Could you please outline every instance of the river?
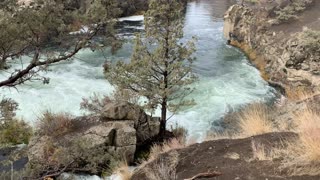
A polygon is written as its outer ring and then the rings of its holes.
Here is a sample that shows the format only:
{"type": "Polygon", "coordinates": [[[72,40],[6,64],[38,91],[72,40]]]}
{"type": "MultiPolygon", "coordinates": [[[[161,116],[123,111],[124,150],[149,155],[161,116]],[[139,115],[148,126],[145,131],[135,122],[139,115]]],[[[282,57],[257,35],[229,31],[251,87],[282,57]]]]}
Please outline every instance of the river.
{"type": "MultiPolygon", "coordinates": [[[[170,119],[169,126],[177,124],[186,128],[189,133],[189,137],[195,138],[199,140],[203,139],[208,131],[215,127],[215,122],[222,117],[231,108],[236,108],[254,101],[265,101],[273,97],[273,89],[261,78],[257,69],[251,66],[244,54],[235,48],[226,45],[226,40],[223,36],[223,15],[231,3],[231,0],[198,0],[189,3],[187,8],[185,22],[185,38],[187,39],[194,35],[198,38],[196,55],[197,59],[194,69],[196,74],[199,76],[199,81],[193,85],[196,89],[191,96],[196,102],[196,105],[188,109],[177,114],[170,119]]],[[[51,67],[51,71],[47,72],[45,76],[50,78],[50,84],[44,85],[40,82],[33,82],[18,86],[18,91],[15,89],[1,89],[0,93],[4,96],[12,98],[19,103],[19,107],[18,116],[30,122],[35,122],[38,116],[44,111],[48,109],[54,112],[67,112],[77,115],[81,115],[80,106],[83,97],[88,97],[95,93],[100,95],[109,94],[113,91],[113,87],[104,79],[102,64],[107,60],[115,60],[119,59],[129,61],[132,50],[132,46],[129,40],[115,55],[111,55],[108,50],[92,52],[89,50],[83,50],[77,54],[76,59],[70,62],[65,62],[51,67]]],[[[137,16],[126,19],[122,19],[121,35],[129,39],[133,39],[133,32],[140,31],[143,29],[143,23],[141,17],[137,16]]],[[[0,75],[4,75],[3,71],[0,75]]]]}

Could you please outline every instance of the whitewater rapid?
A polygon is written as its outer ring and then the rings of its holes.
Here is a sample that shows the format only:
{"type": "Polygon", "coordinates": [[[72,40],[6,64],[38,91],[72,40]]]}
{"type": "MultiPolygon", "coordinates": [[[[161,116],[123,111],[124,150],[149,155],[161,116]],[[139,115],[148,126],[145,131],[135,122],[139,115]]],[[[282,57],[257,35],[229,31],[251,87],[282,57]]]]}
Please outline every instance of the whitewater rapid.
{"type": "MultiPolygon", "coordinates": [[[[193,85],[196,89],[191,96],[197,104],[191,108],[177,114],[170,119],[169,128],[177,124],[186,128],[189,133],[189,137],[195,138],[199,140],[205,138],[207,132],[214,128],[214,122],[218,120],[231,108],[237,108],[248,103],[256,101],[265,101],[273,98],[273,90],[260,76],[258,71],[250,64],[245,56],[237,49],[226,45],[226,41],[223,37],[223,22],[221,16],[217,17],[213,14],[215,1],[202,1],[202,3],[193,2],[189,3],[186,15],[185,26],[185,38],[187,39],[194,35],[198,37],[196,58],[197,56],[197,61],[194,68],[195,72],[199,77],[199,81],[193,85]]],[[[19,103],[19,109],[17,115],[31,123],[35,122],[42,112],[49,110],[53,112],[67,112],[76,115],[82,115],[84,112],[80,110],[80,104],[83,98],[87,98],[91,96],[95,93],[99,95],[106,95],[111,94],[114,89],[107,81],[104,77],[102,66],[106,60],[122,60],[129,61],[132,50],[132,46],[129,40],[115,55],[111,55],[108,49],[101,51],[92,52],[88,49],[82,50],[73,61],[65,62],[51,67],[49,72],[43,75],[50,78],[50,84],[44,85],[40,82],[31,82],[17,87],[19,90],[5,88],[0,90],[1,95],[13,99],[19,103]]],[[[131,40],[134,32],[143,30],[143,25],[141,16],[135,16],[128,19],[121,19],[123,26],[120,34],[131,40]]],[[[0,72],[0,78],[5,75],[5,72],[0,72]]]]}

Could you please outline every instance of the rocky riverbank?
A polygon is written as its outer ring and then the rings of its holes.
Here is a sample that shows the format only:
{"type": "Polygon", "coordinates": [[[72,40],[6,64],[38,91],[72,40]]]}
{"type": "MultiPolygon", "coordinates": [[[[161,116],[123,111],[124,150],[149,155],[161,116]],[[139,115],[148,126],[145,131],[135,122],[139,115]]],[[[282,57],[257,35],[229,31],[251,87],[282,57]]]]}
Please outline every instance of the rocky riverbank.
{"type": "MultiPolygon", "coordinates": [[[[26,166],[28,170],[32,170],[32,177],[55,177],[59,175],[63,172],[72,172],[103,175],[110,173],[110,169],[120,161],[125,161],[128,163],[134,163],[136,158],[137,150],[142,146],[150,146],[153,138],[157,137],[159,130],[159,118],[149,116],[141,109],[137,106],[126,104],[110,103],[103,108],[103,110],[101,114],[73,118],[65,114],[53,114],[47,113],[43,115],[42,120],[38,123],[36,131],[29,143],[27,147],[22,148],[24,149],[14,147],[1,149],[0,156],[0,163],[5,163],[10,159],[13,163],[12,168],[17,172],[26,166]]],[[[5,172],[11,169],[10,165],[0,164],[0,172],[5,172]]]]}
{"type": "Polygon", "coordinates": [[[155,177],[167,179],[183,179],[187,180],[204,179],[319,179],[319,144],[319,135],[320,109],[320,97],[319,93],[320,81],[320,20],[320,1],[304,0],[293,0],[273,1],[261,0],[259,1],[243,1],[244,3],[231,6],[225,15],[224,34],[230,44],[241,49],[260,71],[263,78],[285,95],[272,105],[258,103],[244,107],[238,111],[227,114],[222,123],[225,129],[225,133],[219,134],[215,133],[203,143],[190,145],[171,143],[164,145],[164,150],[153,156],[133,173],[132,179],[151,179],[155,177]]]}
{"type": "Polygon", "coordinates": [[[253,3],[245,3],[243,6],[239,5],[233,5],[225,14],[224,36],[228,39],[231,45],[238,47],[246,53],[251,61],[260,71],[264,79],[279,87],[280,86],[286,89],[288,95],[298,89],[307,89],[310,91],[318,91],[320,86],[320,54],[319,50],[320,46],[320,23],[319,19],[320,15],[320,1],[302,0],[291,1],[287,0],[281,1],[272,1],[260,0],[259,2],[253,3]]]}

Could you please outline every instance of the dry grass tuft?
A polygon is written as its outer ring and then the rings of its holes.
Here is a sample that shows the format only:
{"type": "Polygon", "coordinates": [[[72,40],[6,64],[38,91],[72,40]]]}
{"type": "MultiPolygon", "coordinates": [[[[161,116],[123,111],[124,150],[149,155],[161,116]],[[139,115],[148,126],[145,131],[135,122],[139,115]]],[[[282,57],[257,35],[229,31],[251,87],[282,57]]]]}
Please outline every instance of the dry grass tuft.
{"type": "Polygon", "coordinates": [[[132,176],[132,172],[129,167],[127,162],[122,162],[118,164],[114,169],[112,174],[114,174],[121,178],[121,180],[130,180],[132,176]]]}
{"type": "Polygon", "coordinates": [[[46,111],[39,119],[37,124],[38,132],[43,135],[54,136],[59,136],[69,132],[73,129],[74,125],[73,120],[71,115],[65,113],[55,114],[52,113],[48,111],[46,111]]]}
{"type": "Polygon", "coordinates": [[[159,160],[155,161],[151,166],[145,169],[145,173],[147,177],[148,180],[175,180],[177,179],[176,172],[176,167],[178,163],[179,158],[178,157],[178,153],[174,151],[175,152],[170,152],[166,158],[159,158],[159,160]]]}
{"type": "Polygon", "coordinates": [[[160,145],[154,145],[151,149],[150,153],[149,158],[148,160],[152,160],[156,159],[159,155],[170,151],[173,150],[180,149],[185,147],[185,145],[181,143],[181,141],[177,139],[173,139],[168,141],[167,141],[160,145]]]}
{"type": "Polygon", "coordinates": [[[308,108],[304,111],[297,114],[295,119],[296,131],[300,137],[298,139],[292,142],[288,142],[288,148],[283,151],[286,157],[283,163],[283,167],[291,170],[293,174],[297,175],[301,175],[305,174],[310,175],[320,175],[320,116],[319,112],[315,112],[308,108]]]}
{"type": "Polygon", "coordinates": [[[266,161],[271,161],[276,158],[280,156],[279,155],[278,149],[266,148],[265,145],[261,144],[262,143],[257,143],[254,141],[252,141],[252,146],[253,160],[266,161]]]}
{"type": "Polygon", "coordinates": [[[305,87],[298,87],[292,88],[294,87],[289,87],[287,88],[286,89],[286,95],[289,100],[298,101],[305,100],[315,95],[316,94],[320,93],[319,92],[315,92],[310,89],[309,89],[305,87]]]}
{"type": "MultiPolygon", "coordinates": [[[[172,150],[175,150],[180,149],[186,147],[186,145],[181,143],[181,141],[177,139],[173,139],[168,141],[167,141],[159,145],[160,144],[157,144],[152,147],[151,146],[150,153],[148,159],[145,160],[140,163],[139,169],[143,169],[145,167],[150,163],[158,159],[162,153],[163,154],[169,152],[168,154],[175,153],[177,152],[172,150]],[[174,152],[170,152],[168,151],[172,151],[174,152]]],[[[173,159],[175,159],[174,157],[173,159]]]]}
{"type": "Polygon", "coordinates": [[[273,128],[272,124],[269,120],[268,115],[268,108],[264,105],[255,103],[255,104],[250,105],[239,114],[239,126],[241,130],[241,134],[244,136],[252,136],[266,133],[271,132],[273,132],[273,128]]]}

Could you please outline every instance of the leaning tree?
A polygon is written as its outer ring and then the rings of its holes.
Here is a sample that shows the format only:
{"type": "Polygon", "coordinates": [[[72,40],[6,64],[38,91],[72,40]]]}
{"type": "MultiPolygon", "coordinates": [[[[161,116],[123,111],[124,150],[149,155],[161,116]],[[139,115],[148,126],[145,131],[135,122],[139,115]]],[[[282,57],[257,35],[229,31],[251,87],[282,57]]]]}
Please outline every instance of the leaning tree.
{"type": "Polygon", "coordinates": [[[97,44],[92,39],[99,33],[105,37],[102,43],[105,45],[111,45],[113,50],[118,47],[119,43],[117,43],[114,27],[117,18],[120,13],[116,0],[95,0],[90,4],[85,7],[79,8],[70,8],[70,4],[62,0],[2,0],[0,3],[0,69],[6,76],[0,82],[0,87],[12,87],[30,80],[42,80],[45,84],[49,81],[38,72],[47,70],[49,65],[72,59],[82,48],[98,48],[97,44]],[[59,46],[59,52],[53,50],[52,46],[59,46]],[[17,62],[22,64],[17,67],[17,62]],[[22,58],[27,56],[31,58],[22,58]],[[79,33],[71,33],[77,31],[79,33]]]}

